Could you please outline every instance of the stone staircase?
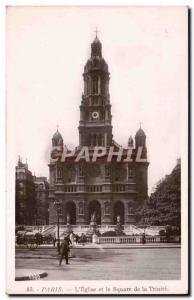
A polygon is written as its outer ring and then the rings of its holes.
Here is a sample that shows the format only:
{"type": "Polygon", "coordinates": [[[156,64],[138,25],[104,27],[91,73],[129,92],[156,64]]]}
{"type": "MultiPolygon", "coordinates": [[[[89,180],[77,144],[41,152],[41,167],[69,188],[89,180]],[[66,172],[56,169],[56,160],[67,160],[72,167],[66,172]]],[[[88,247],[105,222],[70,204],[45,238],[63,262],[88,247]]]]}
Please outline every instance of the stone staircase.
{"type": "MultiPolygon", "coordinates": [[[[133,235],[140,235],[144,232],[144,228],[133,225],[125,225],[123,226],[124,230],[123,230],[125,234],[130,236],[133,235]]],[[[75,233],[73,234],[78,234],[80,237],[82,233],[85,234],[89,231],[90,226],[88,225],[71,225],[71,230],[75,233]]],[[[155,236],[159,234],[160,229],[165,229],[164,226],[149,226],[145,228],[146,235],[155,236]]],[[[42,231],[43,236],[53,235],[57,235],[57,225],[47,225],[42,231]]],[[[114,231],[115,229],[115,225],[99,225],[98,228],[101,234],[108,231],[114,231]]],[[[59,230],[59,237],[63,237],[67,229],[67,225],[60,225],[59,230]]]]}

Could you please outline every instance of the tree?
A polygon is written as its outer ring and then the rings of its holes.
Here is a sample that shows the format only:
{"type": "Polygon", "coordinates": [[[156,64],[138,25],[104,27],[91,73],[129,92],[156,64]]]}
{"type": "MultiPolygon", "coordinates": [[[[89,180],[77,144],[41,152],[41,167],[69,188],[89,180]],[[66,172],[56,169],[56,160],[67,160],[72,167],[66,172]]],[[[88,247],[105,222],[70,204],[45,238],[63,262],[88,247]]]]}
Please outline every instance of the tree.
{"type": "Polygon", "coordinates": [[[174,226],[180,228],[181,222],[181,166],[179,162],[172,171],[170,175],[166,175],[164,179],[161,180],[157,183],[155,191],[151,195],[145,203],[146,209],[144,213],[144,217],[146,218],[149,225],[169,225],[174,226]]]}

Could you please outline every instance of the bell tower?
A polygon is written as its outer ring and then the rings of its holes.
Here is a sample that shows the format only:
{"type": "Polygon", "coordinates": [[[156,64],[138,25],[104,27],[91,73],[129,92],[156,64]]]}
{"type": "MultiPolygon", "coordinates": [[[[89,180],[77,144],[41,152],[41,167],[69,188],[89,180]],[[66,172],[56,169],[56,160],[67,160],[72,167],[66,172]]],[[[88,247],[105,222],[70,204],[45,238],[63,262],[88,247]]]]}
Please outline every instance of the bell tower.
{"type": "Polygon", "coordinates": [[[109,73],[107,64],[102,56],[102,45],[96,34],[96,36],[91,46],[91,56],[88,60],[84,68],[83,78],[84,80],[84,92],[82,95],[82,99],[80,107],[79,137],[79,146],[88,146],[92,147],[97,146],[110,146],[112,143],[112,121],[110,100],[109,89],[109,73]]]}

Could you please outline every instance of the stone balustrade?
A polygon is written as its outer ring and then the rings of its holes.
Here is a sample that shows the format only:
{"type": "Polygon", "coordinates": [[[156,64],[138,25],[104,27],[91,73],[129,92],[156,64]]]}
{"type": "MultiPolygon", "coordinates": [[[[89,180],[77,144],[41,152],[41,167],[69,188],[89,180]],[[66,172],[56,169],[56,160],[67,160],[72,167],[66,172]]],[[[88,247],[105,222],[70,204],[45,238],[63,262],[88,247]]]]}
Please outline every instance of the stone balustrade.
{"type": "MultiPolygon", "coordinates": [[[[137,244],[142,243],[142,237],[141,235],[139,236],[127,236],[109,237],[97,237],[96,242],[96,243],[101,244],[137,244]]],[[[166,238],[167,237],[153,236],[146,236],[145,239],[146,239],[145,243],[147,244],[154,243],[164,243],[168,242],[166,238]]],[[[170,237],[169,242],[176,243],[180,242],[180,238],[178,237],[170,237]]]]}

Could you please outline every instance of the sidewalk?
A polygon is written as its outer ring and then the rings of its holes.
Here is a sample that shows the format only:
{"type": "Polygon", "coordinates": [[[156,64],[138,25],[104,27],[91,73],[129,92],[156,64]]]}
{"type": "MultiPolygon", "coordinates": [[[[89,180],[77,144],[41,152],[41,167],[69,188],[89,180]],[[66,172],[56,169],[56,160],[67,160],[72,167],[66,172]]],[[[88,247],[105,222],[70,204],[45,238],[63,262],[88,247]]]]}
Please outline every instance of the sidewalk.
{"type": "MultiPolygon", "coordinates": [[[[107,249],[128,249],[151,248],[180,248],[182,244],[178,243],[149,243],[143,244],[139,243],[131,244],[112,244],[114,243],[108,244],[98,244],[90,243],[87,243],[83,244],[75,244],[70,248],[87,249],[96,249],[100,248],[107,249]]],[[[37,249],[57,249],[51,244],[41,244],[43,245],[39,245],[37,249]]],[[[26,249],[26,247],[16,245],[16,249],[26,249]]]]}
{"type": "MultiPolygon", "coordinates": [[[[130,252],[130,249],[150,249],[179,248],[182,246],[179,244],[167,243],[169,244],[143,244],[145,245],[139,244],[97,244],[73,245],[73,246],[69,248],[72,249],[72,252],[77,249],[78,251],[90,250],[93,252],[97,252],[103,250],[110,249],[128,249],[130,252]]],[[[42,245],[35,249],[19,248],[16,249],[16,259],[56,259],[58,256],[57,248],[55,246],[55,248],[51,245],[42,245]]],[[[72,254],[72,258],[74,257],[72,254]]]]}
{"type": "Polygon", "coordinates": [[[15,281],[19,281],[34,280],[38,280],[47,276],[48,276],[47,272],[39,270],[33,269],[16,269],[15,276],[15,281]]]}

